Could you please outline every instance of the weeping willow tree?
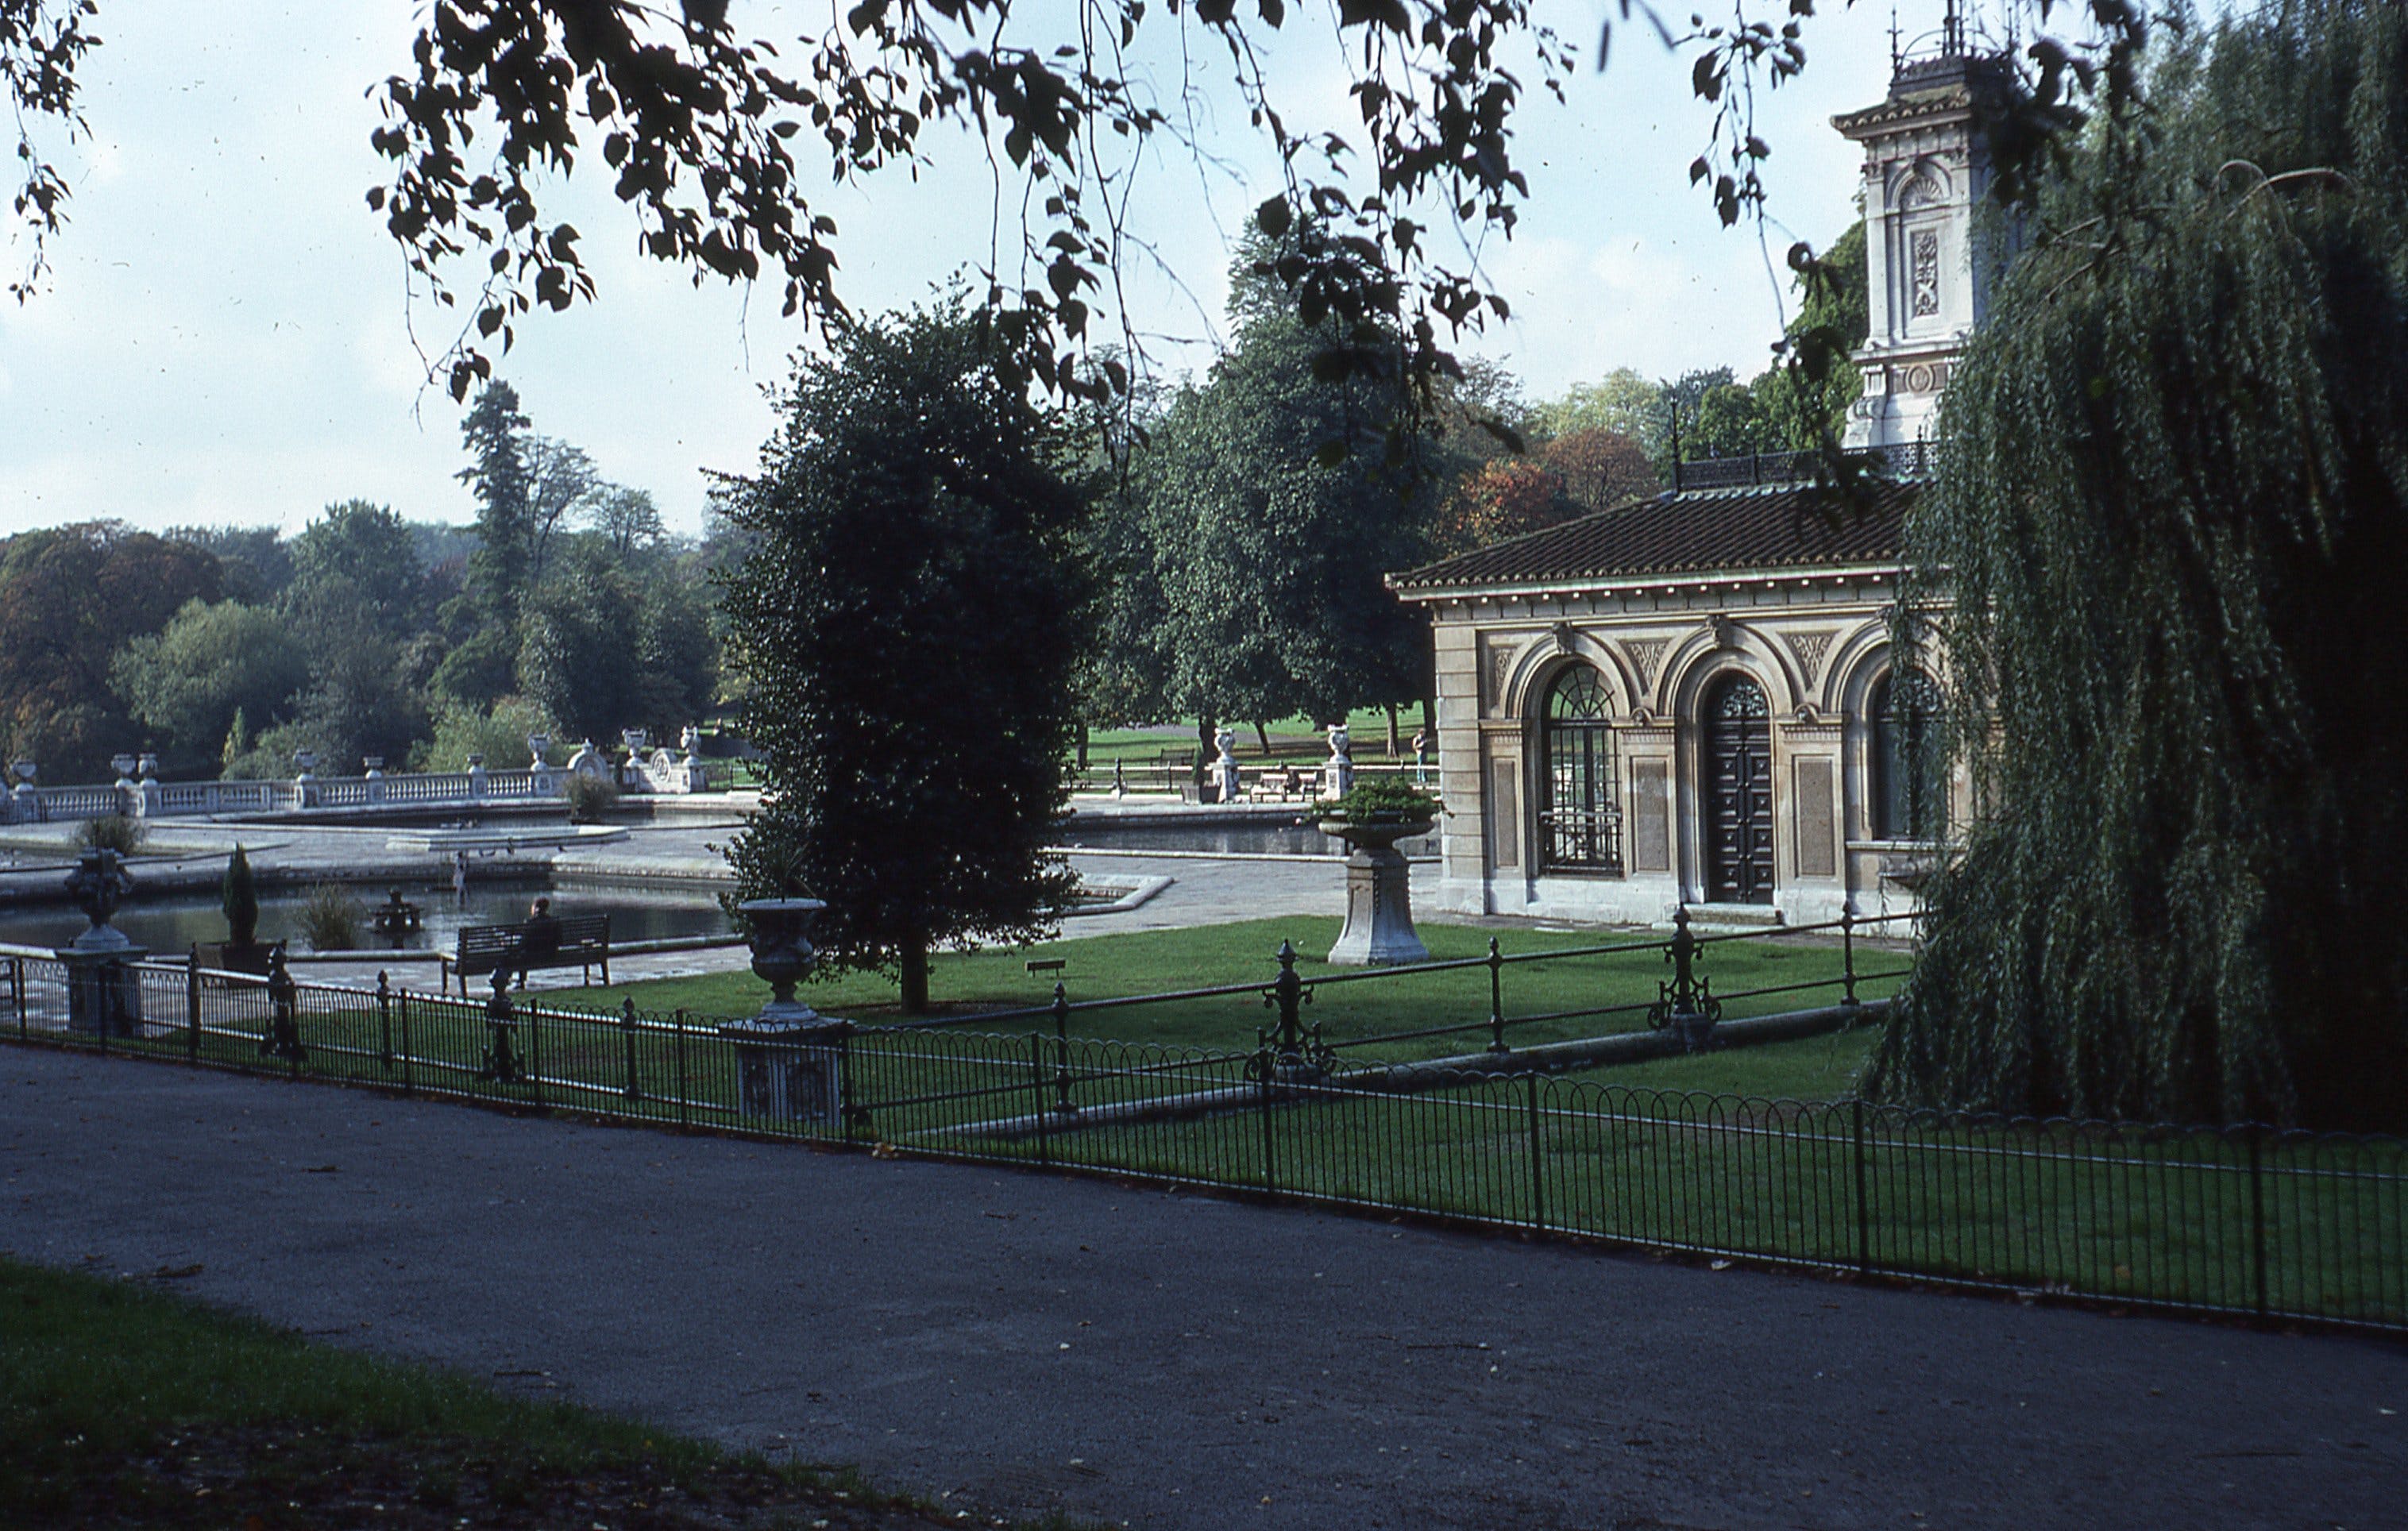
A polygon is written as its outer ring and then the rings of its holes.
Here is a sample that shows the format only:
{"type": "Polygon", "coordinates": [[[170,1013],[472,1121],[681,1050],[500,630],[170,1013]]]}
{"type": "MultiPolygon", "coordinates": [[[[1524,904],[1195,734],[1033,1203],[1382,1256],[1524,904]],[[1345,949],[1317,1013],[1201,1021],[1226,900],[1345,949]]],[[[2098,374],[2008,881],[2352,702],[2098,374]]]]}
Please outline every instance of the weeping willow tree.
{"type": "Polygon", "coordinates": [[[2398,4],[2280,5],[2179,46],[2157,68],[2149,112],[2098,128],[2032,211],[2032,238],[1952,386],[1944,417],[1950,449],[1910,535],[1917,576],[1952,597],[1933,634],[1956,693],[1950,715],[1985,808],[1955,865],[1934,883],[1927,950],[1876,1058],[1871,1087],[1891,1099],[2008,1110],[2165,1120],[2264,1120],[2360,1128],[2408,1124],[2408,17],[2398,4]]]}

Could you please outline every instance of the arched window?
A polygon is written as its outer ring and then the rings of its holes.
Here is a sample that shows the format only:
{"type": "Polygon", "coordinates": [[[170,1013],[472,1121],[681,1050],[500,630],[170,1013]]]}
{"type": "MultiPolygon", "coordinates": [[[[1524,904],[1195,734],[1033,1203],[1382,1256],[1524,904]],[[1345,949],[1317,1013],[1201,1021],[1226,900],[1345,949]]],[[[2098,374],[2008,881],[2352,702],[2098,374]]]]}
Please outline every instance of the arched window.
{"type": "Polygon", "coordinates": [[[1542,723],[1542,791],[1540,845],[1548,868],[1622,874],[1621,812],[1617,798],[1614,739],[1609,722],[1610,697],[1599,673],[1587,665],[1575,665],[1560,675],[1548,694],[1542,723]]]}
{"type": "Polygon", "coordinates": [[[1883,678],[1870,695],[1873,837],[1886,840],[1935,840],[1945,835],[1947,808],[1947,763],[1944,701],[1937,686],[1922,673],[1906,669],[1883,678]]]}

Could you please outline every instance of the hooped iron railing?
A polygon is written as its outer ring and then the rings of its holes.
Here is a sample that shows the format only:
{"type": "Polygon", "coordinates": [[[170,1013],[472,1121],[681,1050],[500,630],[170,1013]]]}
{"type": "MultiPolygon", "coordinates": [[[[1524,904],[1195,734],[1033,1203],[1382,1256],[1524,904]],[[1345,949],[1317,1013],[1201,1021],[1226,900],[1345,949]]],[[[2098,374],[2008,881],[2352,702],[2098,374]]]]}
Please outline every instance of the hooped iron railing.
{"type": "MultiPolygon", "coordinates": [[[[1283,1066],[1283,1045],[1312,1054],[1299,1017],[1311,991],[1394,974],[1302,975],[1285,962],[1271,984],[1222,985],[1185,994],[1277,1012],[1252,1050],[1184,1049],[1071,1036],[1061,1019],[1113,1001],[979,1016],[985,1027],[840,1027],[835,1108],[810,1120],[747,1111],[740,1083],[742,1041],[704,1017],[561,1009],[507,994],[473,1001],[379,985],[370,992],[209,970],[194,960],[136,966],[141,1021],[126,1034],[71,1030],[65,969],[54,956],[0,952],[0,1025],[16,1039],[659,1125],[893,1147],[952,1156],[1121,1173],[1766,1262],[2378,1330],[2408,1330],[2408,1143],[2387,1137],[2013,1118],[1913,1110],[1856,1099],[1808,1102],[1670,1092],[1509,1070],[1452,1073],[1403,1094],[1363,1068],[1283,1066]]],[[[1669,957],[1694,1013],[1708,992],[1700,954],[1732,937],[1676,933],[1669,957]]],[[[1566,953],[1491,954],[1422,969],[1487,968],[1501,996],[1505,968],[1566,953]]]]}

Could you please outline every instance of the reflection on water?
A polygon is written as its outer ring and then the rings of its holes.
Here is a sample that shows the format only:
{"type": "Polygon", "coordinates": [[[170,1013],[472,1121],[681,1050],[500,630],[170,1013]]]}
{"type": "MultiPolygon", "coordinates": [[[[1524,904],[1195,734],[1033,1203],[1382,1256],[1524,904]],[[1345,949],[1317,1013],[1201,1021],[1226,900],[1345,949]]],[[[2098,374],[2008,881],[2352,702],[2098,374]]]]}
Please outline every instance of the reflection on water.
{"type": "MultiPolygon", "coordinates": [[[[403,938],[405,948],[450,949],[461,926],[523,922],[535,896],[549,896],[555,916],[610,914],[613,942],[725,933],[729,927],[711,894],[687,891],[548,890],[539,884],[489,884],[471,886],[466,905],[457,902],[448,885],[402,885],[403,896],[423,910],[423,928],[403,938]]],[[[138,945],[162,953],[223,941],[227,933],[219,900],[211,894],[176,894],[147,898],[136,894],[110,921],[138,945]]],[[[88,925],[83,917],[67,906],[0,913],[0,942],[52,947],[65,944],[88,925]]],[[[297,916],[306,895],[296,890],[262,894],[259,937],[264,941],[292,940],[296,949],[306,946],[297,931],[297,916]]],[[[361,911],[362,945],[381,948],[392,944],[375,935],[368,916],[385,898],[389,884],[359,884],[351,889],[361,911]]]]}
{"type": "MultiPolygon", "coordinates": [[[[1120,824],[1100,819],[1082,823],[1075,819],[1057,826],[1053,843],[1072,848],[1136,851],[1182,851],[1195,853],[1320,856],[1346,854],[1344,843],[1324,835],[1311,822],[1287,824],[1262,823],[1212,825],[1120,824]]],[[[1398,842],[1398,848],[1409,857],[1434,856],[1439,852],[1436,833],[1398,842]]]]}

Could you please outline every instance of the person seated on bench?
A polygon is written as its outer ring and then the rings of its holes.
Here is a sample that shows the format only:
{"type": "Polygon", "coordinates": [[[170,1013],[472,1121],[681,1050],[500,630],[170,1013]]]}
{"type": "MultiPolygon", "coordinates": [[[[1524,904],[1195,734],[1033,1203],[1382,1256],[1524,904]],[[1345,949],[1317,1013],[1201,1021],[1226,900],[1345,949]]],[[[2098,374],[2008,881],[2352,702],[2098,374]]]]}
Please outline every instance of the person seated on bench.
{"type": "Polygon", "coordinates": [[[549,896],[539,896],[535,899],[516,946],[517,987],[524,989],[530,967],[545,965],[559,954],[562,937],[561,923],[552,913],[549,896]]]}

